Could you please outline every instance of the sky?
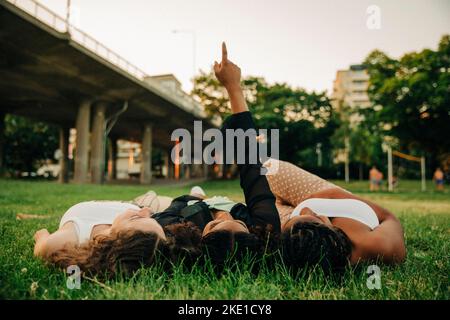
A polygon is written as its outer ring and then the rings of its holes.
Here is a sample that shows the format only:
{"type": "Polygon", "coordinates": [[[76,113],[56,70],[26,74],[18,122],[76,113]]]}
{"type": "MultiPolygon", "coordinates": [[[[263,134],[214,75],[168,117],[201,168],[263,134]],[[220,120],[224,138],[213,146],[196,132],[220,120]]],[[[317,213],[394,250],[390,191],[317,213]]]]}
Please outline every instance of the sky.
{"type": "MultiPolygon", "coordinates": [[[[243,75],[262,76],[270,83],[281,82],[311,90],[331,92],[337,70],[346,69],[352,64],[361,63],[372,50],[379,49],[396,59],[407,52],[416,51],[426,48],[436,49],[441,36],[450,33],[450,0],[444,0],[212,0],[71,0],[71,22],[150,75],[173,73],[182,83],[184,90],[189,91],[192,87],[191,80],[195,69],[210,70],[214,61],[220,59],[221,42],[226,41],[230,59],[241,67],[243,75]],[[374,4],[376,12],[370,9],[374,4]]],[[[62,16],[66,16],[67,0],[37,0],[62,16]]]]}

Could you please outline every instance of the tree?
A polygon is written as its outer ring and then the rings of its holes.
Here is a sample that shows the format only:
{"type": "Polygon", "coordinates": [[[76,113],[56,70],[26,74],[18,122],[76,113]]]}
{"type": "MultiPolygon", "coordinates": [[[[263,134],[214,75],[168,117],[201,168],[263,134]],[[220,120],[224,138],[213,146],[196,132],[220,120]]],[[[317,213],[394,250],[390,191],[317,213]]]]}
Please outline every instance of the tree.
{"type": "Polygon", "coordinates": [[[376,50],[369,54],[365,61],[370,77],[369,95],[374,103],[376,116],[381,132],[386,135],[391,135],[399,139],[401,148],[408,150],[416,149],[426,151],[433,159],[441,161],[450,158],[450,142],[448,138],[448,126],[450,119],[450,36],[446,35],[441,38],[437,51],[426,49],[420,52],[414,52],[406,54],[398,60],[391,58],[381,51],[376,50]]]}
{"type": "Polygon", "coordinates": [[[228,96],[226,90],[219,82],[212,71],[208,73],[200,70],[200,74],[193,79],[194,85],[191,94],[199,103],[205,107],[205,111],[208,117],[212,119],[217,118],[224,118],[231,113],[231,111],[228,100],[228,96]]]}
{"type": "Polygon", "coordinates": [[[334,132],[332,139],[336,152],[342,153],[345,147],[344,141],[348,138],[349,144],[349,162],[358,164],[358,176],[361,181],[364,177],[364,169],[369,166],[376,165],[379,167],[383,167],[385,163],[381,146],[383,140],[379,130],[378,125],[375,121],[373,109],[369,108],[353,107],[342,105],[338,115],[336,115],[338,128],[334,132]]]}
{"type": "Polygon", "coordinates": [[[5,118],[5,167],[9,170],[31,172],[35,170],[40,160],[53,159],[55,150],[58,148],[58,131],[57,127],[41,122],[37,122],[26,118],[8,114],[5,118]]]}

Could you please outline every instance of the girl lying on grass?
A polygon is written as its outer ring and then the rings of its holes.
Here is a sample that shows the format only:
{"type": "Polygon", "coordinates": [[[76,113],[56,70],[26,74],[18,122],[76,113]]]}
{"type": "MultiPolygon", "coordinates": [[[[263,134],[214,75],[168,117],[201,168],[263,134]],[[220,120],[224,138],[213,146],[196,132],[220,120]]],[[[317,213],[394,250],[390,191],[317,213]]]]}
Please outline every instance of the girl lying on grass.
{"type": "Polygon", "coordinates": [[[35,242],[34,255],[42,258],[50,263],[62,268],[66,268],[71,265],[76,265],[85,272],[93,274],[107,274],[111,276],[121,271],[131,273],[143,265],[151,265],[154,261],[158,251],[163,251],[168,247],[167,238],[163,229],[155,219],[150,218],[150,208],[141,208],[135,204],[116,201],[92,201],[75,204],[62,216],[58,230],[50,234],[47,229],[38,230],[34,236],[35,242]]]}

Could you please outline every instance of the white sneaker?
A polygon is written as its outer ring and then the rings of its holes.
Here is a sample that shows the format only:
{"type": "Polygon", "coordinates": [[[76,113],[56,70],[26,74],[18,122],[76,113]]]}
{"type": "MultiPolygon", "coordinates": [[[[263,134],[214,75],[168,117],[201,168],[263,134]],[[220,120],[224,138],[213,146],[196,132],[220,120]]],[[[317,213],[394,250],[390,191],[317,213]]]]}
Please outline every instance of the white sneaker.
{"type": "Polygon", "coordinates": [[[190,191],[190,195],[200,195],[204,197],[206,196],[206,195],[203,189],[199,186],[196,186],[192,187],[190,191]]]}

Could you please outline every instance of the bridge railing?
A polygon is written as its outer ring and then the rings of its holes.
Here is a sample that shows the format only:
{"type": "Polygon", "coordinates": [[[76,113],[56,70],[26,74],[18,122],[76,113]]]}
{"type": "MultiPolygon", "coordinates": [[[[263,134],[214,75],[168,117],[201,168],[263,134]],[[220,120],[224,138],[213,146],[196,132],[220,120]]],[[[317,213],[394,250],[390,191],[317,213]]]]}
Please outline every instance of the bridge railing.
{"type": "MultiPolygon", "coordinates": [[[[5,0],[16,6],[60,33],[65,33],[69,35],[71,39],[99,56],[133,76],[144,83],[144,78],[149,76],[142,70],[104,45],[88,34],[81,30],[70,24],[68,20],[60,16],[45,6],[34,0],[5,0]]],[[[183,92],[184,96],[178,94],[175,96],[171,95],[182,105],[185,110],[193,112],[201,112],[198,103],[190,96],[183,92]]],[[[151,86],[156,86],[159,90],[169,94],[171,93],[167,90],[156,81],[154,81],[151,86]]]]}
{"type": "Polygon", "coordinates": [[[75,41],[104,59],[119,67],[130,74],[141,80],[146,76],[146,73],[129,62],[129,61],[117,54],[88,34],[72,25],[64,18],[56,14],[45,6],[34,0],[6,0],[8,1],[57,31],[63,33],[68,33],[73,41],[75,41]]]}

